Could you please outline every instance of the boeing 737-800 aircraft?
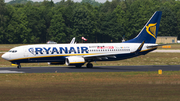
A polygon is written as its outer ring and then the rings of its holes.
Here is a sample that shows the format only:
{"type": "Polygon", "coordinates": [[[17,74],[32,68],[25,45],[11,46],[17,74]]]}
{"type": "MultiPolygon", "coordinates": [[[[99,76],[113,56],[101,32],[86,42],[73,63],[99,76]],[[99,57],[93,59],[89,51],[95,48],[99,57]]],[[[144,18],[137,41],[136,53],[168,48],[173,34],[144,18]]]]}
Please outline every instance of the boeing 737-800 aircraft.
{"type": "Polygon", "coordinates": [[[135,57],[140,55],[144,55],[156,49],[158,45],[156,44],[155,44],[159,27],[161,17],[162,13],[161,11],[156,11],[145,25],[139,34],[133,39],[120,43],[93,43],[61,44],[45,44],[27,45],[16,47],[9,50],[9,51],[2,55],[2,58],[9,61],[13,64],[17,64],[17,68],[21,68],[20,62],[21,63],[31,63],[48,62],[51,64],[60,64],[73,65],[77,67],[80,67],[86,63],[87,63],[87,68],[92,68],[93,66],[91,62],[94,61],[109,61],[120,60],[135,57]]]}

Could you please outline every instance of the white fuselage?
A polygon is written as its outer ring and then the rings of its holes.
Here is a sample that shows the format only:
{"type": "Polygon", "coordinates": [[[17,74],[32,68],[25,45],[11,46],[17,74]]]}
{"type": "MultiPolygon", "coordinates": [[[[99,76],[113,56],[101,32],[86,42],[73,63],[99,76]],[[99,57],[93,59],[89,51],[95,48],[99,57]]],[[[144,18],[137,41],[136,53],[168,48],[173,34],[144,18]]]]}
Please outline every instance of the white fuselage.
{"type": "MultiPolygon", "coordinates": [[[[21,63],[26,62],[53,62],[64,61],[66,57],[77,56],[88,58],[97,57],[108,56],[112,54],[114,56],[124,54],[128,55],[129,54],[136,51],[141,44],[142,43],[93,43],[87,43],[83,44],[45,44],[29,45],[21,46],[10,49],[10,51],[4,54],[2,57],[3,58],[7,60],[15,63],[17,62],[21,63]]],[[[157,45],[155,44],[144,44],[141,51],[152,50],[148,48],[146,47],[148,46],[157,45]]],[[[117,60],[122,59],[119,57],[115,59],[117,60]]],[[[99,59],[95,60],[98,61],[98,60],[99,59]]],[[[101,60],[99,61],[104,61],[102,60],[101,60]]],[[[106,61],[108,60],[107,58],[106,61]]]]}

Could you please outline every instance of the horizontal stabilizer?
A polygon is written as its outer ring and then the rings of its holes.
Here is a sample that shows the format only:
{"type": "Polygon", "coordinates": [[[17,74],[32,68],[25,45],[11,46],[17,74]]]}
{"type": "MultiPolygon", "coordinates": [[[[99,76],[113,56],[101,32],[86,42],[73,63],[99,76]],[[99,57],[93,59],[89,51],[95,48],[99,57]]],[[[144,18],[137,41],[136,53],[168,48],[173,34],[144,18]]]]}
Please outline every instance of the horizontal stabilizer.
{"type": "Polygon", "coordinates": [[[168,45],[175,44],[173,43],[169,44],[161,44],[157,45],[147,46],[147,48],[154,48],[155,47],[168,45]]]}

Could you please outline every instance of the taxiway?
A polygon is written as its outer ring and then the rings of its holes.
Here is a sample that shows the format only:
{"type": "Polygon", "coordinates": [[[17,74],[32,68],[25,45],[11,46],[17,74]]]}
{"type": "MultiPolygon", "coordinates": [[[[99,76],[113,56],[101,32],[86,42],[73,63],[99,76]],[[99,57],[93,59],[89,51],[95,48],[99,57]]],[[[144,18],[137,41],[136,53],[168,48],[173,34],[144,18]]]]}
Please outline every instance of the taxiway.
{"type": "Polygon", "coordinates": [[[70,67],[23,67],[20,69],[15,68],[17,67],[10,67],[0,68],[0,73],[57,73],[74,72],[126,72],[143,71],[158,71],[160,69],[163,71],[179,71],[180,69],[180,65],[159,65],[161,66],[154,65],[156,66],[151,65],[153,66],[94,66],[94,68],[88,68],[84,67],[80,68],[70,67]]]}

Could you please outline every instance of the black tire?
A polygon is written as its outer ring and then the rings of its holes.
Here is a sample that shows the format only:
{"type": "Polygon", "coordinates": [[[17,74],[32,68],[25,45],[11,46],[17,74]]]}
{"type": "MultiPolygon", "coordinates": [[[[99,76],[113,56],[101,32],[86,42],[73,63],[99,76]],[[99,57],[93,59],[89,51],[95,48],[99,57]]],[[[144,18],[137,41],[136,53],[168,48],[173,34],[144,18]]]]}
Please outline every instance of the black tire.
{"type": "Polygon", "coordinates": [[[17,68],[20,69],[21,69],[21,65],[18,65],[17,68]]]}
{"type": "Polygon", "coordinates": [[[88,68],[93,68],[93,64],[91,63],[89,63],[85,66],[88,68]]]}

